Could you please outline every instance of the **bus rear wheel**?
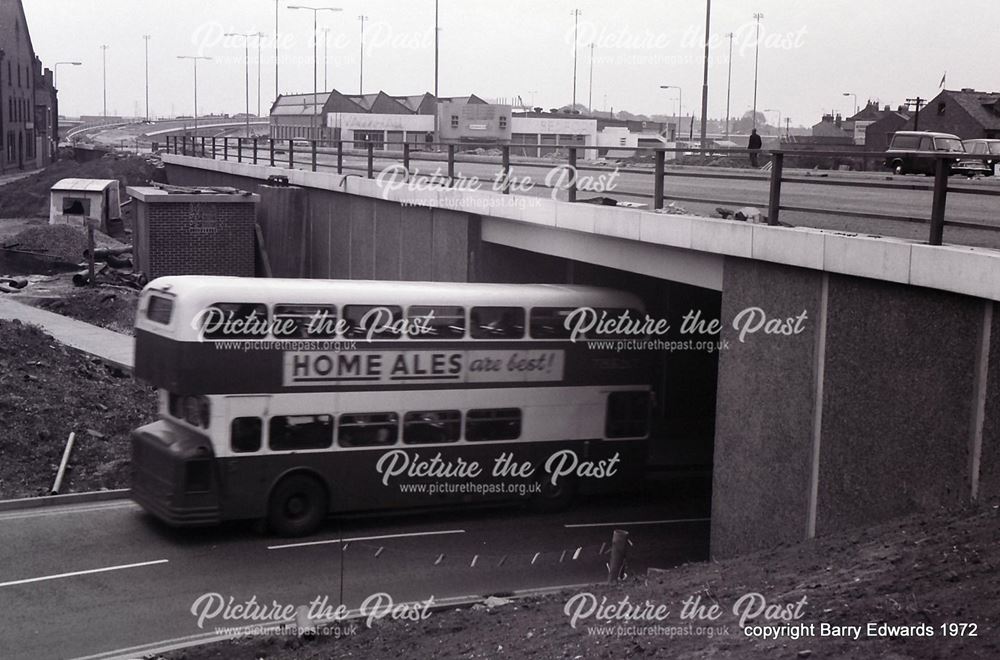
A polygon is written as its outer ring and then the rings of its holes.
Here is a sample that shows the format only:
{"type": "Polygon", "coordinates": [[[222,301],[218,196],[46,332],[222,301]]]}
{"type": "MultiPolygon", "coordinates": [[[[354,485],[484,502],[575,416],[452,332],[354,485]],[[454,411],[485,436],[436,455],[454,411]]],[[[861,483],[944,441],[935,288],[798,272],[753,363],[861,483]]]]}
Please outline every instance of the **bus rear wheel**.
{"type": "Polygon", "coordinates": [[[539,491],[533,495],[530,501],[531,508],[536,511],[547,513],[563,511],[569,508],[575,498],[577,487],[576,480],[569,476],[565,476],[558,479],[554,486],[547,473],[539,482],[539,491]]]}
{"type": "Polygon", "coordinates": [[[327,496],[324,487],[315,478],[304,475],[292,475],[282,480],[272,492],[268,506],[267,523],[271,531],[282,536],[303,536],[316,531],[327,516],[327,496]]]}

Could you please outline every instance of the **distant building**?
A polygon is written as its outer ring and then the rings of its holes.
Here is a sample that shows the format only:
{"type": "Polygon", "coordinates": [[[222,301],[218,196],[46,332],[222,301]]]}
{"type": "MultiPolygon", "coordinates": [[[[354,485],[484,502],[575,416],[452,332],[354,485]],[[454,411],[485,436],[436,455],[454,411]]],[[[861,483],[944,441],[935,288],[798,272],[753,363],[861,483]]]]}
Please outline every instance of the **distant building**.
{"type": "Polygon", "coordinates": [[[919,117],[911,117],[900,130],[938,131],[953,134],[964,140],[978,138],[1000,139],[1000,92],[981,92],[968,88],[960,90],[944,90],[920,108],[919,117]]]}
{"type": "Polygon", "coordinates": [[[865,127],[865,150],[870,151],[882,151],[888,148],[893,135],[904,127],[912,114],[903,108],[893,111],[886,106],[881,118],[865,127]]]}
{"type": "Polygon", "coordinates": [[[0,5],[0,155],[0,172],[40,168],[48,164],[54,156],[58,129],[57,93],[53,86],[53,72],[44,68],[34,52],[21,0],[4,0],[0,5]]]}

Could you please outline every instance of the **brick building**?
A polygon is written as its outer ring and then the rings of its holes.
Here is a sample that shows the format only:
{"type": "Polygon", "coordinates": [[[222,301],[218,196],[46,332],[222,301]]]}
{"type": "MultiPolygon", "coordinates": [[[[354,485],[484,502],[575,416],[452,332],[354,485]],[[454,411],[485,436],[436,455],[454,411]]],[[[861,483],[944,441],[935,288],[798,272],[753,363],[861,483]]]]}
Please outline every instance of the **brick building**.
{"type": "Polygon", "coordinates": [[[0,173],[15,170],[28,170],[42,167],[51,162],[55,148],[58,122],[57,93],[53,86],[53,75],[49,69],[43,67],[33,48],[21,0],[0,0],[0,173]]]}
{"type": "Polygon", "coordinates": [[[960,90],[943,90],[920,109],[918,118],[911,117],[900,130],[936,131],[954,134],[962,139],[989,138],[996,139],[1000,138],[1000,92],[981,92],[968,88],[960,90]]]}

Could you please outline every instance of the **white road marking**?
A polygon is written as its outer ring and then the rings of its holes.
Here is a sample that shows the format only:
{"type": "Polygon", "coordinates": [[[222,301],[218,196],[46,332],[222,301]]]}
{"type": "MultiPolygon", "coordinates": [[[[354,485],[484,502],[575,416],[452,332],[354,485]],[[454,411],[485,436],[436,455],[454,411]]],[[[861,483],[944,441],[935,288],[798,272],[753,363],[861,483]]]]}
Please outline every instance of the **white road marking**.
{"type": "Polygon", "coordinates": [[[408,533],[346,538],[295,543],[280,545],[268,546],[267,549],[271,550],[302,547],[346,542],[375,540],[395,538],[414,537],[465,533],[464,529],[448,530],[408,533]]]}
{"type": "Polygon", "coordinates": [[[5,587],[38,582],[71,577],[99,573],[147,566],[168,563],[167,559],[157,560],[102,568],[71,572],[53,575],[4,582],[0,583],[0,587],[5,587]]]}
{"type": "Polygon", "coordinates": [[[564,524],[564,528],[579,528],[598,527],[621,526],[656,525],[670,524],[691,523],[709,522],[711,518],[695,518],[693,519],[671,519],[642,521],[620,522],[594,523],[564,524]]]}
{"type": "Polygon", "coordinates": [[[30,510],[23,510],[0,513],[0,521],[53,516],[120,509],[140,509],[139,505],[131,502],[118,502],[105,504],[83,505],[70,505],[49,509],[41,508],[30,510]]]}

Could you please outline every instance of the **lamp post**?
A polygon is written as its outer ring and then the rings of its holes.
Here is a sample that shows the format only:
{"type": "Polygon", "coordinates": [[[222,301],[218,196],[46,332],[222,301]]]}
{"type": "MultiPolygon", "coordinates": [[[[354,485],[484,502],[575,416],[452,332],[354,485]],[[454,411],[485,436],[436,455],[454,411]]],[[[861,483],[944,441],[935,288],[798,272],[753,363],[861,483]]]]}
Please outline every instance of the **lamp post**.
{"type": "Polygon", "coordinates": [[[210,60],[213,58],[206,56],[177,56],[178,59],[185,59],[193,61],[194,82],[194,130],[197,134],[198,124],[198,65],[198,60],[210,60]]]}
{"type": "Polygon", "coordinates": [[[56,62],[53,66],[53,87],[58,88],[57,82],[58,78],[58,66],[63,65],[80,66],[83,64],[80,62],[62,61],[64,62],[56,62]]]}
{"type": "Polygon", "coordinates": [[[730,136],[730,121],[731,117],[730,112],[731,88],[732,72],[732,57],[734,33],[732,31],[726,35],[729,39],[728,77],[727,86],[726,119],[726,128],[725,133],[727,140],[730,136]]]}
{"type": "Polygon", "coordinates": [[[574,53],[573,66],[573,90],[571,110],[575,109],[577,97],[577,74],[578,36],[578,21],[579,17],[582,13],[580,9],[575,9],[570,13],[574,18],[574,30],[573,49],[574,53]]]}
{"type": "Polygon", "coordinates": [[[753,127],[756,128],[757,122],[757,99],[758,77],[759,51],[760,20],[765,16],[760,12],[752,14],[756,24],[755,49],[754,82],[753,107],[752,111],[753,115],[753,127]]]}
{"type": "Polygon", "coordinates": [[[111,47],[105,44],[100,46],[102,53],[102,59],[103,81],[102,85],[103,93],[103,117],[107,119],[107,81],[106,52],[111,47]]]}
{"type": "Polygon", "coordinates": [[[589,84],[588,107],[588,112],[593,113],[593,84],[594,62],[594,54],[595,44],[591,43],[589,46],[590,50],[590,75],[589,84]]]}
{"type": "Polygon", "coordinates": [[[707,149],[707,118],[709,67],[710,45],[711,0],[706,0],[706,15],[705,32],[703,80],[700,135],[701,149],[707,149]]]}
{"type": "Polygon", "coordinates": [[[854,114],[857,115],[859,110],[857,99],[857,95],[852,92],[845,92],[842,96],[852,96],[854,101],[854,114]]]}
{"type": "Polygon", "coordinates": [[[245,97],[246,101],[245,120],[246,137],[250,137],[250,88],[249,65],[249,39],[258,35],[261,33],[225,33],[224,36],[229,37],[243,37],[245,48],[245,97]]]}
{"type": "Polygon", "coordinates": [[[324,38],[324,91],[330,91],[328,80],[328,56],[329,34],[331,30],[330,28],[323,28],[324,38]]]}
{"type": "Polygon", "coordinates": [[[680,127],[681,119],[680,115],[682,110],[682,88],[678,86],[670,85],[661,85],[660,88],[663,89],[676,89],[678,92],[678,102],[677,125],[675,132],[675,138],[680,132],[680,127]]]}
{"type": "Polygon", "coordinates": [[[279,25],[279,6],[280,0],[275,0],[275,27],[274,31],[275,37],[275,50],[274,55],[275,77],[275,85],[274,97],[276,101],[279,94],[279,44],[280,40],[279,25]]]}
{"type": "Polygon", "coordinates": [[[343,9],[332,7],[315,7],[296,5],[291,5],[287,8],[295,10],[307,10],[313,12],[313,76],[314,84],[313,111],[310,117],[310,127],[313,139],[316,139],[315,128],[315,119],[319,111],[317,106],[319,105],[318,96],[318,15],[321,11],[339,12],[343,9]]]}
{"type": "Polygon", "coordinates": [[[780,139],[780,130],[782,118],[782,114],[780,109],[764,109],[764,112],[777,112],[778,114],[777,133],[780,139]]]}
{"type": "Polygon", "coordinates": [[[359,86],[359,94],[364,94],[363,88],[364,70],[364,53],[365,49],[364,34],[364,29],[365,23],[370,19],[365,15],[359,15],[358,18],[361,27],[360,46],[360,63],[359,86]]]}
{"type": "Polygon", "coordinates": [[[152,36],[146,33],[143,37],[145,44],[145,120],[148,122],[150,118],[149,107],[149,42],[152,36]]]}
{"type": "Polygon", "coordinates": [[[259,32],[254,35],[258,38],[257,61],[258,76],[257,81],[257,117],[261,117],[261,88],[262,66],[262,40],[266,35],[263,33],[259,32]]]}

